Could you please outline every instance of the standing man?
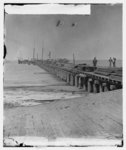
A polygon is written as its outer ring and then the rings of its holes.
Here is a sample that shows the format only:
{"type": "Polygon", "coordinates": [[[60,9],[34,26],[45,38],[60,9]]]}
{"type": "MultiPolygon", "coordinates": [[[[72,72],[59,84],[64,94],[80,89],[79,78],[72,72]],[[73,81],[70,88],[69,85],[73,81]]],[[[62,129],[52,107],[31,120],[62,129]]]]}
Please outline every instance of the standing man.
{"type": "Polygon", "coordinates": [[[110,68],[111,67],[113,62],[112,58],[110,56],[109,63],[110,68]]]}
{"type": "Polygon", "coordinates": [[[116,67],[116,58],[113,58],[113,67],[116,67]]]}
{"type": "Polygon", "coordinates": [[[95,68],[97,64],[97,60],[96,57],[94,57],[93,61],[93,65],[95,68]]]}

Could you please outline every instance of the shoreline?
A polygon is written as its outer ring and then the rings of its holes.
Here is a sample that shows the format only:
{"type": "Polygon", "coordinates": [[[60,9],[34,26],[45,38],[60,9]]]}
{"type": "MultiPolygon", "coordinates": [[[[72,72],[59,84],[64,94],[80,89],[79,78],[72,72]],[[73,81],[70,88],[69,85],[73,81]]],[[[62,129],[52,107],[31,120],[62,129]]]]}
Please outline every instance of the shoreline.
{"type": "Polygon", "coordinates": [[[4,108],[9,107],[11,108],[15,106],[17,107],[21,106],[30,105],[37,105],[42,103],[42,101],[52,101],[57,100],[70,99],[75,97],[75,98],[88,95],[88,92],[84,92],[84,90],[83,89],[79,89],[76,87],[65,84],[60,85],[38,86],[33,86],[35,87],[30,86],[24,87],[8,87],[4,92],[4,108]],[[9,94],[8,96],[8,92],[9,90],[9,94]],[[16,89],[16,93],[15,91],[16,89]],[[22,92],[23,90],[23,94],[22,92]],[[17,96],[17,100],[16,98],[17,96]]]}
{"type": "Polygon", "coordinates": [[[58,138],[71,138],[91,137],[93,138],[102,137],[105,139],[109,138],[114,139],[122,139],[122,131],[123,127],[122,122],[122,90],[114,90],[116,91],[107,92],[96,94],[91,94],[77,98],[59,100],[55,100],[51,102],[44,102],[39,105],[33,106],[18,107],[10,109],[4,109],[4,138],[16,136],[20,137],[22,136],[29,137],[27,136],[37,137],[41,136],[50,139],[54,140],[58,138]]]}

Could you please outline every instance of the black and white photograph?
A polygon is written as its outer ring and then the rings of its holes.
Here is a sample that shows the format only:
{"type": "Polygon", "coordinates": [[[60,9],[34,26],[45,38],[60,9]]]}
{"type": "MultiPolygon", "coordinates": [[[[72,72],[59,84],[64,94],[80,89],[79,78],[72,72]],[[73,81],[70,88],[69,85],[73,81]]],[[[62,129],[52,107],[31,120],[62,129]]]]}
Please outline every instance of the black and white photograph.
{"type": "Polygon", "coordinates": [[[3,147],[67,147],[104,146],[123,147],[124,140],[123,127],[123,67],[123,3],[79,3],[4,3],[4,18],[3,41],[3,116],[3,147]]]}

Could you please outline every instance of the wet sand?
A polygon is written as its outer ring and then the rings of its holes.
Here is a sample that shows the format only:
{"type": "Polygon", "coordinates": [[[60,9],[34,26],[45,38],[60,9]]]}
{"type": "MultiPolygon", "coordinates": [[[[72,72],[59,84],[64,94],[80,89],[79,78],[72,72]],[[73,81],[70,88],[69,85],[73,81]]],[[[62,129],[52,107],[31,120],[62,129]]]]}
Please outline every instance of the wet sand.
{"type": "Polygon", "coordinates": [[[50,101],[68,99],[80,97],[86,95],[88,95],[88,92],[85,92],[84,89],[80,89],[74,86],[70,86],[64,82],[62,84],[60,83],[59,85],[55,84],[57,85],[39,86],[31,86],[15,87],[11,87],[11,89],[10,91],[10,87],[6,87],[6,91],[4,91],[4,109],[6,109],[14,107],[25,106],[29,106],[41,104],[41,101],[50,101]]]}
{"type": "Polygon", "coordinates": [[[24,138],[31,137],[36,137],[40,138],[44,137],[50,141],[55,140],[58,138],[81,138],[90,139],[94,138],[103,139],[122,139],[123,128],[122,123],[122,90],[114,90],[116,91],[107,92],[96,94],[91,94],[83,96],[79,98],[65,99],[58,101],[59,100],[47,101],[41,101],[41,104],[34,106],[27,106],[8,108],[4,109],[4,134],[5,144],[10,138],[10,142],[14,143],[13,137],[26,137],[24,138]]]}

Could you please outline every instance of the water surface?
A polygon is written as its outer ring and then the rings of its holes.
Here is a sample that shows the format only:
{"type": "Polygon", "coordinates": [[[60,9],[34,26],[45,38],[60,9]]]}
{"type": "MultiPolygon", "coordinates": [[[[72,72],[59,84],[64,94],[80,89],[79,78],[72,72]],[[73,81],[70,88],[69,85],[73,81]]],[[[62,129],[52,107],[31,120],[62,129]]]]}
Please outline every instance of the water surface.
{"type": "Polygon", "coordinates": [[[35,104],[39,104],[40,100],[50,100],[71,98],[75,97],[79,97],[82,95],[71,90],[67,90],[67,86],[69,86],[64,82],[55,77],[37,66],[24,64],[19,64],[16,62],[9,62],[4,64],[4,104],[7,106],[31,105],[35,104]]]}

